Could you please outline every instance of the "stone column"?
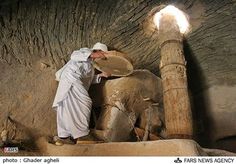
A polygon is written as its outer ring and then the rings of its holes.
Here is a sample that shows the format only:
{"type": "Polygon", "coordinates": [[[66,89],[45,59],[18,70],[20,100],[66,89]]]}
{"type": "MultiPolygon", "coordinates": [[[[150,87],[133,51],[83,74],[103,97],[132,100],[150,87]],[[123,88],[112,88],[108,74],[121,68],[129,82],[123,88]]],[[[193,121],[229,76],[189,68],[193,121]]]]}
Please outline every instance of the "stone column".
{"type": "Polygon", "coordinates": [[[186,64],[183,52],[183,35],[181,34],[175,18],[175,17],[171,15],[166,14],[161,17],[159,28],[159,37],[161,52],[160,70],[162,79],[163,87],[163,96],[165,117],[166,131],[168,138],[192,138],[193,131],[192,126],[192,115],[189,98],[186,71],[186,64]]]}

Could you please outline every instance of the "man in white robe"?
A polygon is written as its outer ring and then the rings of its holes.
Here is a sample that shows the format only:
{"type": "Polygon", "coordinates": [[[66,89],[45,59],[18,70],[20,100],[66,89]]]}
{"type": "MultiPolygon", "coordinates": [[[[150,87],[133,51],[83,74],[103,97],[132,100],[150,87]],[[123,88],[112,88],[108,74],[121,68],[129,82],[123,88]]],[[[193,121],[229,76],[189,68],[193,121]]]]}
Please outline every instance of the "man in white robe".
{"type": "Polygon", "coordinates": [[[86,48],[82,48],[73,52],[70,59],[66,65],[56,72],[56,79],[59,83],[55,98],[53,103],[53,107],[57,112],[57,130],[59,138],[66,138],[71,137],[78,140],[80,138],[89,134],[89,127],[90,117],[92,105],[92,101],[88,93],[89,88],[92,83],[98,83],[101,81],[101,77],[107,77],[110,75],[104,72],[97,75],[94,74],[94,69],[92,65],[92,60],[96,58],[104,58],[107,50],[107,46],[100,43],[96,43],[92,49],[86,48]]]}

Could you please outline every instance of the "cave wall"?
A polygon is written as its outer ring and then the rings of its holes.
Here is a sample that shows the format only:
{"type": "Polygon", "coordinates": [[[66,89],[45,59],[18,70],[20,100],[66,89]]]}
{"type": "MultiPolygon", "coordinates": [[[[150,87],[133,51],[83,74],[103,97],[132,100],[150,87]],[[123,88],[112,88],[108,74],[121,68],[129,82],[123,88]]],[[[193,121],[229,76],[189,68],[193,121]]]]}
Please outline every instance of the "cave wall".
{"type": "Polygon", "coordinates": [[[27,68],[21,65],[9,65],[5,63],[1,63],[0,68],[1,86],[0,101],[1,99],[0,108],[0,127],[1,131],[6,128],[10,131],[10,138],[21,141],[28,141],[35,137],[39,135],[50,135],[55,134],[56,130],[56,126],[55,122],[56,118],[55,112],[51,108],[52,101],[55,95],[55,91],[57,84],[55,80],[54,75],[55,71],[50,68],[40,63],[34,65],[41,67],[39,68],[27,68]],[[11,122],[8,118],[9,116],[13,121],[11,122]]]}
{"type": "Polygon", "coordinates": [[[201,93],[195,96],[195,100],[197,103],[194,109],[198,110],[196,118],[201,118],[201,121],[198,121],[198,128],[196,132],[199,137],[199,141],[205,146],[209,146],[216,148],[223,149],[236,152],[236,140],[235,134],[236,128],[235,124],[236,108],[236,101],[235,103],[236,95],[236,86],[218,85],[212,85],[211,87],[205,90],[201,93]]]}
{"type": "MultiPolygon", "coordinates": [[[[208,133],[211,129],[207,126],[208,114],[214,121],[209,122],[221,132],[221,118],[229,118],[229,112],[221,112],[230,110],[230,116],[236,116],[234,99],[236,83],[236,45],[236,0],[221,0],[178,0],[174,1],[140,0],[131,1],[119,0],[73,0],[69,1],[57,0],[0,0],[0,97],[0,130],[4,127],[7,114],[25,129],[31,129],[32,135],[37,134],[51,135],[56,133],[55,114],[51,107],[57,85],[54,79],[54,74],[58,68],[65,64],[73,50],[86,46],[90,47],[98,41],[106,43],[109,47],[126,53],[133,61],[135,69],[142,68],[148,69],[159,76],[158,68],[160,57],[160,51],[158,45],[158,34],[151,20],[154,13],[160,9],[162,5],[174,4],[189,15],[192,30],[187,36],[184,44],[188,70],[189,87],[192,97],[192,103],[196,129],[196,135],[201,137],[199,142],[205,143],[209,138],[208,133]],[[218,103],[219,98],[223,104],[230,104],[225,107],[218,103]]],[[[231,119],[224,119],[224,126],[230,127],[232,136],[236,135],[235,125],[231,119]]],[[[24,138],[23,130],[19,127],[19,138],[24,138]]],[[[227,134],[222,132],[220,138],[227,134]]]]}

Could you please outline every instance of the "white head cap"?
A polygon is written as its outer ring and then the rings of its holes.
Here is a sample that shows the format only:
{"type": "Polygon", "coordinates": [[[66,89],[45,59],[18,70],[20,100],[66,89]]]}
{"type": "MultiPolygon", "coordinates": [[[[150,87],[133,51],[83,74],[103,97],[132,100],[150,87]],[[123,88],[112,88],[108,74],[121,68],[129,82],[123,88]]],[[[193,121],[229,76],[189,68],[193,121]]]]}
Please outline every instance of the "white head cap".
{"type": "Polygon", "coordinates": [[[108,49],[106,45],[99,42],[97,42],[93,47],[93,48],[91,49],[96,50],[108,51],[108,49]]]}

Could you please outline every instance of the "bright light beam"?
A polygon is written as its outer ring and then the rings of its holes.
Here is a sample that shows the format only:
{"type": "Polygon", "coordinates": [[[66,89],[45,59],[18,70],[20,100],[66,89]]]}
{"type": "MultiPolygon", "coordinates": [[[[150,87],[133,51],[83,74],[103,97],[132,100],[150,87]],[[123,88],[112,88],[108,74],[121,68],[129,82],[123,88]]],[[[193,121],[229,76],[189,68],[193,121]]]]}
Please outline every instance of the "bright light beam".
{"type": "Polygon", "coordinates": [[[186,16],[182,11],[175,7],[171,5],[168,5],[168,6],[161,10],[157,13],[154,16],[154,22],[158,29],[159,29],[159,26],[160,20],[162,16],[162,15],[167,14],[174,16],[176,20],[179,27],[181,33],[183,34],[188,32],[190,25],[186,16]]]}

